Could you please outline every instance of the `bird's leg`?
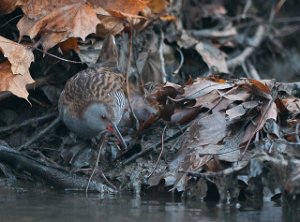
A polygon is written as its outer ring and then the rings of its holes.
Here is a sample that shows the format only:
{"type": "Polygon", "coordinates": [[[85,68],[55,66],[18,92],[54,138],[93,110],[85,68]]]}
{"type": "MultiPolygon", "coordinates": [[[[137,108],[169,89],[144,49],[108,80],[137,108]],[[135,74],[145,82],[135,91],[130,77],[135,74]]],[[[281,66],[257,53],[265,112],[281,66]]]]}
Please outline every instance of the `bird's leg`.
{"type": "MultiPolygon", "coordinates": [[[[89,185],[97,169],[99,165],[100,158],[104,145],[106,138],[106,134],[104,133],[102,133],[99,139],[96,138],[97,143],[100,144],[96,160],[94,167],[88,181],[85,192],[87,193],[88,191],[89,185]]],[[[116,190],[117,188],[110,182],[109,181],[104,174],[102,170],[103,169],[98,169],[99,170],[102,177],[105,181],[108,184],[113,188],[116,190]]]]}
{"type": "Polygon", "coordinates": [[[102,134],[99,140],[100,142],[99,150],[98,152],[96,161],[93,169],[88,181],[85,192],[87,193],[89,186],[90,183],[93,176],[95,172],[98,167],[101,154],[103,146],[104,146],[105,138],[105,134],[102,134]]]}

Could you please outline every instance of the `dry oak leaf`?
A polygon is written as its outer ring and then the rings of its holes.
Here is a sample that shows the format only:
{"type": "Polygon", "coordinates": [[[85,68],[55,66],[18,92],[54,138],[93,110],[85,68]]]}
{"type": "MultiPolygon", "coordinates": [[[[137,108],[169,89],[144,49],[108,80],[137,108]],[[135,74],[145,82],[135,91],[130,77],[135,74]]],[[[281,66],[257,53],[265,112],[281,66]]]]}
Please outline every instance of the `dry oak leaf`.
{"type": "Polygon", "coordinates": [[[44,50],[47,50],[55,45],[72,37],[79,37],[85,41],[86,36],[92,33],[96,33],[96,27],[100,22],[96,15],[95,11],[91,5],[83,3],[76,3],[74,4],[66,5],[53,11],[37,20],[31,18],[27,16],[25,16],[18,22],[17,26],[20,32],[20,38],[27,34],[32,39],[41,33],[41,38],[40,40],[44,50]]]}
{"type": "Polygon", "coordinates": [[[6,62],[0,63],[0,92],[5,91],[9,91],[13,93],[15,95],[19,97],[23,98],[27,100],[28,94],[27,90],[26,89],[26,85],[29,84],[34,83],[34,81],[29,74],[29,71],[28,73],[23,75],[17,74],[13,74],[11,70],[11,65],[8,61],[4,61],[6,62]]]}
{"type": "Polygon", "coordinates": [[[11,64],[11,70],[13,74],[30,75],[29,72],[30,63],[34,61],[34,56],[31,50],[28,48],[22,45],[0,36],[0,50],[8,59],[11,64]]]}

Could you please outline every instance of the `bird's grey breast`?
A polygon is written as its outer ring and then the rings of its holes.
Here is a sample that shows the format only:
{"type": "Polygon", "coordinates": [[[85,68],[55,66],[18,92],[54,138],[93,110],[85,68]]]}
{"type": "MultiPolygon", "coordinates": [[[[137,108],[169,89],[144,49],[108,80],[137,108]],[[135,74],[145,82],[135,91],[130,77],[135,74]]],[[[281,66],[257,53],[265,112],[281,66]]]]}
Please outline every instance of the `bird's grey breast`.
{"type": "Polygon", "coordinates": [[[87,107],[87,108],[82,115],[82,116],[73,115],[68,108],[69,107],[61,107],[60,110],[60,117],[68,128],[73,132],[80,137],[85,138],[91,138],[97,136],[103,132],[106,128],[106,124],[102,122],[100,114],[98,114],[102,112],[101,109],[103,109],[103,105],[99,104],[92,104],[87,107]]]}

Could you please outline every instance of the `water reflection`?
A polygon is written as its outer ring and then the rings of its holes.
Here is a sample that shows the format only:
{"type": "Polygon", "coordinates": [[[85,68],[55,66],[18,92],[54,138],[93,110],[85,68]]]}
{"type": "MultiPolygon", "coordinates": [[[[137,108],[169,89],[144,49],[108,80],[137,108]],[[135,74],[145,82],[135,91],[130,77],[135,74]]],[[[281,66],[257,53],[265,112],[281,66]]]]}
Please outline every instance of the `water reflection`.
{"type": "Polygon", "coordinates": [[[15,192],[0,191],[1,198],[0,201],[0,215],[1,221],[9,222],[14,221],[38,222],[43,221],[49,221],[63,222],[70,221],[74,222],[81,221],[128,221],[157,222],[164,221],[168,222],[185,221],[222,221],[226,222],[237,221],[273,221],[282,221],[282,214],[281,207],[273,203],[264,203],[258,211],[253,208],[244,206],[238,209],[233,207],[226,206],[221,207],[215,204],[204,203],[199,201],[177,202],[163,198],[159,198],[119,196],[105,196],[97,194],[91,194],[87,195],[78,193],[36,192],[19,193],[15,192]]]}

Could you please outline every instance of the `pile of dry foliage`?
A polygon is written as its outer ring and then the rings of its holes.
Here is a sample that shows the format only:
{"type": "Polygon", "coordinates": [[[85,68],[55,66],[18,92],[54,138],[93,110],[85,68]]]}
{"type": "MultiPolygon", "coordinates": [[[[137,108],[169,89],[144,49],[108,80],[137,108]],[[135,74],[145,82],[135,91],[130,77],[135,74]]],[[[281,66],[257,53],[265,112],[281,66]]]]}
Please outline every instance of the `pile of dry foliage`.
{"type": "Polygon", "coordinates": [[[299,28],[299,17],[294,17],[300,9],[300,4],[295,1],[290,1],[162,0],[44,0],[3,0],[0,6],[0,166],[3,184],[14,187],[18,181],[41,181],[48,186],[67,189],[90,190],[102,192],[133,191],[137,193],[153,190],[163,192],[174,191],[189,197],[226,200],[274,198],[279,195],[294,196],[300,193],[300,155],[299,120],[300,102],[297,96],[300,85],[296,81],[300,71],[299,38],[295,38],[299,28]],[[128,77],[127,88],[130,107],[124,115],[120,128],[130,148],[121,154],[114,137],[109,137],[101,153],[99,165],[94,167],[98,150],[96,143],[75,138],[57,118],[57,101],[66,80],[79,71],[96,62],[101,48],[103,37],[108,34],[115,34],[119,50],[119,68],[128,77]]]}

